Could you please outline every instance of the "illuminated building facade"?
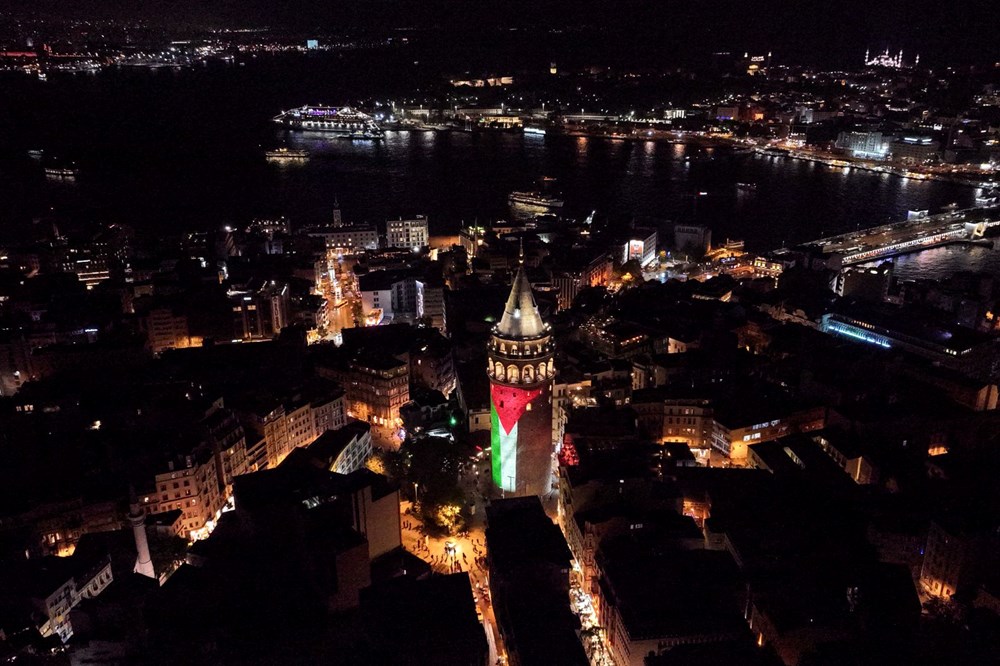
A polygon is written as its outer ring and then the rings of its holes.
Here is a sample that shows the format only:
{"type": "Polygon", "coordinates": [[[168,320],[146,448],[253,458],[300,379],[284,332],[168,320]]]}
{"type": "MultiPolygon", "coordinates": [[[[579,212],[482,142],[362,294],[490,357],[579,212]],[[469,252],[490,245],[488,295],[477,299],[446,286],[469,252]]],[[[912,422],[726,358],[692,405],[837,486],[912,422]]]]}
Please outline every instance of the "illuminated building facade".
{"type": "Polygon", "coordinates": [[[658,241],[658,234],[655,229],[643,228],[636,228],[627,241],[623,244],[621,258],[622,264],[631,260],[638,261],[640,265],[645,266],[653,262],[656,256],[658,241]]]}
{"type": "Polygon", "coordinates": [[[551,391],[554,374],[553,354],[554,346],[550,327],[543,322],[524,270],[522,252],[522,264],[517,273],[500,322],[494,327],[489,345],[489,363],[492,458],[492,475],[494,483],[506,493],[518,495],[545,495],[550,488],[553,449],[551,391]]]}
{"type": "Polygon", "coordinates": [[[391,248],[404,248],[417,250],[428,245],[429,234],[428,229],[428,220],[424,215],[419,215],[414,219],[387,220],[387,245],[391,248]]]}
{"type": "Polygon", "coordinates": [[[885,159],[889,152],[890,138],[879,131],[846,131],[839,134],[836,143],[837,147],[847,151],[854,157],[865,159],[885,159]]]}

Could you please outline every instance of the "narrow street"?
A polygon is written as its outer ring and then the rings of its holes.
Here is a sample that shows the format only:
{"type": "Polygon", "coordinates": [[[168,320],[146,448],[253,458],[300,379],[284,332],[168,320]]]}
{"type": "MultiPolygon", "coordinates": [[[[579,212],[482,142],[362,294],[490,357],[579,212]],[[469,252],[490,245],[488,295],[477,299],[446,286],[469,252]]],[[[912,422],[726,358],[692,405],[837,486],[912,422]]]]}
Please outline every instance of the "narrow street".
{"type": "Polygon", "coordinates": [[[410,513],[414,503],[403,500],[400,505],[403,547],[429,563],[435,573],[442,574],[465,572],[469,574],[477,609],[488,636],[492,664],[506,664],[506,656],[498,630],[490,592],[486,559],[485,524],[485,511],[486,501],[478,489],[488,482],[488,463],[481,461],[465,465],[460,478],[460,483],[467,496],[475,502],[475,508],[466,532],[450,537],[434,537],[426,535],[420,518],[410,513]]]}

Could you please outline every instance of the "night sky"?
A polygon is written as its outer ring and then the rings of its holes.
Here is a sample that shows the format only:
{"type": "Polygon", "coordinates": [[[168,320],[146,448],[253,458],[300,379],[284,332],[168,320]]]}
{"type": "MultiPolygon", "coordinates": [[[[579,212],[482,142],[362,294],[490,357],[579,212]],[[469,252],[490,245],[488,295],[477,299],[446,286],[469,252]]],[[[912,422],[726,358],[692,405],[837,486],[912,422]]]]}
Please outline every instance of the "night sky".
{"type": "Polygon", "coordinates": [[[87,0],[69,3],[64,0],[13,0],[7,5],[15,10],[91,18],[99,16],[133,17],[156,21],[168,17],[171,25],[210,26],[256,25],[277,28],[329,30],[346,27],[444,27],[452,34],[495,28],[585,25],[602,27],[607,45],[630,45],[637,57],[692,59],[714,50],[770,50],[790,61],[830,65],[853,63],[867,46],[876,51],[886,47],[920,53],[927,64],[991,63],[1000,60],[1000,46],[994,29],[1000,22],[1000,5],[994,0],[960,0],[956,1],[898,0],[781,0],[739,1],[557,0],[493,2],[446,0],[362,0],[317,2],[313,0],[87,0]]]}

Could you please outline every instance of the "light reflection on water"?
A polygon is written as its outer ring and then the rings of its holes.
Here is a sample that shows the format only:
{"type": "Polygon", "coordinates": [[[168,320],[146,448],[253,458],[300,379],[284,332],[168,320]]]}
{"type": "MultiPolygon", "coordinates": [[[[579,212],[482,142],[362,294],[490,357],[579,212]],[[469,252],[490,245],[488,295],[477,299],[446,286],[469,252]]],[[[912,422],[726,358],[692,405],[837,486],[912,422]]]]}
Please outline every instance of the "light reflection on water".
{"type": "MultiPolygon", "coordinates": [[[[895,276],[901,280],[915,280],[919,279],[942,280],[957,272],[983,272],[1000,276],[1000,252],[987,247],[965,244],[954,244],[893,258],[895,276]]],[[[876,262],[864,266],[876,266],[876,262]]]]}
{"type": "Polygon", "coordinates": [[[752,248],[764,249],[903,218],[909,209],[936,209],[955,200],[962,206],[971,204],[975,191],[952,184],[927,181],[912,182],[866,171],[817,168],[817,164],[780,157],[733,156],[724,148],[712,149],[689,145],[579,137],[539,136],[522,137],[516,134],[427,133],[389,132],[382,143],[342,141],[296,133],[284,135],[288,142],[318,155],[307,168],[344,183],[342,198],[351,199],[351,192],[362,193],[361,217],[378,219],[393,200],[404,211],[420,209],[451,231],[460,219],[506,217],[506,194],[512,190],[533,188],[541,176],[555,176],[569,215],[582,216],[594,209],[625,222],[636,216],[710,225],[716,237],[744,238],[752,248]],[[372,176],[383,171],[401,176],[387,191],[376,192],[372,176]],[[751,194],[736,192],[735,182],[756,182],[757,190],[751,194]],[[694,203],[692,193],[707,192],[694,203]]]}

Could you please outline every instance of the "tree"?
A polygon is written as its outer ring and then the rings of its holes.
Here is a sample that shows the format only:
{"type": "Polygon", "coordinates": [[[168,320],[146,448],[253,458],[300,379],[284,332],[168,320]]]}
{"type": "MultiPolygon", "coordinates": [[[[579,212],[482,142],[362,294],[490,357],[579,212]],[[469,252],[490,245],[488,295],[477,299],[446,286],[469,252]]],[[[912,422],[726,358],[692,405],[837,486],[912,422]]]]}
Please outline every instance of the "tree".
{"type": "Polygon", "coordinates": [[[416,501],[416,511],[429,531],[439,534],[453,534],[463,529],[468,519],[468,509],[465,495],[458,483],[459,466],[462,456],[459,445],[445,437],[423,437],[407,440],[400,449],[402,479],[406,493],[412,492],[416,501]]]}

